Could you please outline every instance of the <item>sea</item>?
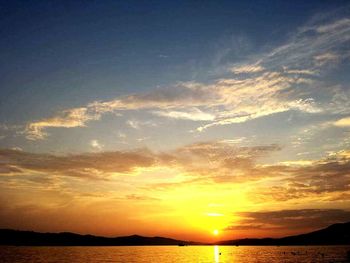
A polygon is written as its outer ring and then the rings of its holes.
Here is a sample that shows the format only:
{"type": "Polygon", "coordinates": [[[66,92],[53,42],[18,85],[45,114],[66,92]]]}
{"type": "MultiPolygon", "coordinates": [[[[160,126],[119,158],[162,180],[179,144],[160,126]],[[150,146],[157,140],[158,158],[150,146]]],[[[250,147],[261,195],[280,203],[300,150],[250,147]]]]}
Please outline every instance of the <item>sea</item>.
{"type": "Polygon", "coordinates": [[[53,262],[51,263],[72,262],[82,263],[89,262],[170,262],[174,263],[207,262],[212,262],[217,263],[221,262],[246,263],[281,263],[296,262],[300,263],[337,262],[350,262],[350,246],[263,246],[115,246],[102,247],[94,246],[85,247],[73,246],[48,247],[6,246],[0,246],[0,263],[9,263],[22,262],[28,263],[53,262]]]}

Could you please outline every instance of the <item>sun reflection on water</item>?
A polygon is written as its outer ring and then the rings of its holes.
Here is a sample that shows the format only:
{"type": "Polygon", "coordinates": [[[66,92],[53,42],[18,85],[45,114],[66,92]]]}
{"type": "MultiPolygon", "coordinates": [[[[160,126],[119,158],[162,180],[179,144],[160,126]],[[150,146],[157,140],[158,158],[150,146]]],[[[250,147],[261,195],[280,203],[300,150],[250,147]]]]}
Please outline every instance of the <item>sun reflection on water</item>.
{"type": "Polygon", "coordinates": [[[218,263],[219,261],[220,252],[219,251],[219,246],[215,245],[214,248],[214,259],[215,263],[218,263]]]}

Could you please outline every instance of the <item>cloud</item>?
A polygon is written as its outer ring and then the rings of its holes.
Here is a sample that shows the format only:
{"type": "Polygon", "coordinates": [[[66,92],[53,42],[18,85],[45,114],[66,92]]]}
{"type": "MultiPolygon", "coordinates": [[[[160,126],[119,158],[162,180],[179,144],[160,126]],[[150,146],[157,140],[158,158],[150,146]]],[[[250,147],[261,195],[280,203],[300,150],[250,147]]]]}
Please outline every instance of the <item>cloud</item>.
{"type": "Polygon", "coordinates": [[[348,18],[344,18],[337,20],[332,22],[332,23],[321,25],[316,28],[316,31],[320,33],[325,33],[332,32],[343,29],[348,30],[348,29],[350,26],[350,19],[348,18]]]}
{"type": "Polygon", "coordinates": [[[249,147],[236,147],[232,144],[227,144],[220,142],[212,142],[192,144],[167,152],[162,152],[156,153],[146,149],[139,149],[127,151],[123,151],[105,152],[101,151],[102,146],[96,139],[91,142],[93,147],[99,150],[99,152],[63,155],[57,155],[42,153],[31,153],[22,151],[7,149],[0,150],[0,157],[2,161],[0,164],[0,175],[5,176],[18,176],[28,174],[46,176],[63,176],[76,177],[90,179],[107,179],[116,174],[132,174],[136,171],[146,170],[153,167],[164,167],[176,169],[180,172],[192,173],[199,177],[217,177],[212,173],[228,174],[233,171],[248,169],[252,167],[257,159],[279,149],[278,145],[273,145],[249,147]]]}
{"type": "Polygon", "coordinates": [[[195,108],[187,111],[154,111],[153,113],[159,116],[176,119],[180,119],[198,121],[211,121],[215,119],[215,116],[212,114],[203,112],[199,109],[195,108]]]}
{"type": "Polygon", "coordinates": [[[332,63],[336,63],[340,60],[340,56],[334,53],[327,52],[329,53],[325,53],[318,55],[317,54],[314,58],[315,62],[318,67],[324,66],[325,64],[332,63]]]}
{"type": "Polygon", "coordinates": [[[202,158],[205,157],[212,157],[213,159],[222,160],[226,158],[237,157],[257,158],[265,155],[271,152],[276,151],[282,149],[276,144],[260,146],[241,147],[237,147],[225,141],[211,141],[209,142],[203,142],[187,145],[179,148],[174,152],[178,156],[186,158],[190,156],[194,156],[202,158]]]}
{"type": "Polygon", "coordinates": [[[249,64],[238,66],[236,66],[232,68],[231,67],[231,71],[236,74],[247,73],[253,73],[260,72],[264,70],[264,69],[265,68],[258,64],[260,63],[257,63],[253,64],[249,64]]]}
{"type": "Polygon", "coordinates": [[[126,200],[139,201],[157,201],[162,200],[157,198],[156,198],[143,195],[131,194],[127,195],[125,197],[126,200]]]}
{"type": "Polygon", "coordinates": [[[350,117],[348,117],[340,119],[335,122],[334,123],[335,126],[342,127],[350,127],[350,117]]]}
{"type": "Polygon", "coordinates": [[[319,70],[329,62],[335,62],[336,60],[345,59],[349,56],[348,52],[349,50],[348,46],[350,38],[350,28],[349,19],[339,18],[333,14],[329,14],[320,18],[313,19],[298,29],[296,33],[292,35],[288,42],[286,44],[274,49],[273,51],[263,57],[261,65],[269,69],[283,66],[288,68],[314,70],[319,70]]]}
{"type": "MultiPolygon", "coordinates": [[[[60,204],[79,203],[83,208],[94,199],[98,208],[103,201],[111,199],[114,207],[119,202],[134,207],[139,205],[164,202],[167,208],[175,206],[183,212],[184,207],[178,208],[179,201],[193,194],[209,203],[222,203],[226,205],[219,209],[206,207],[200,211],[201,215],[208,213],[212,216],[220,214],[227,219],[236,205],[228,206],[232,199],[242,201],[242,207],[269,207],[274,209],[283,203],[284,207],[292,208],[297,204],[303,207],[326,207],[331,204],[333,208],[345,207],[350,197],[350,151],[346,150],[331,154],[325,158],[301,165],[293,163],[264,164],[262,159],[276,153],[282,148],[278,145],[239,146],[231,141],[210,141],[187,145],[165,152],[153,152],[146,149],[107,152],[99,151],[88,153],[57,155],[45,153],[35,153],[6,149],[0,150],[0,166],[1,196],[17,205],[19,202],[9,197],[14,188],[25,205],[36,199],[36,193],[53,199],[55,204],[64,197],[60,204]],[[239,192],[239,199],[234,199],[235,192],[239,192]],[[35,196],[26,202],[27,196],[35,196]]],[[[231,214],[235,221],[228,229],[237,231],[254,228],[258,231],[286,229],[296,227],[313,228],[345,220],[348,213],[327,209],[315,209],[299,211],[295,210],[291,212],[266,211],[231,214]],[[313,218],[314,225],[310,225],[313,218]]],[[[45,207],[46,202],[40,206],[45,207]]]]}
{"type": "Polygon", "coordinates": [[[135,120],[129,120],[125,123],[127,123],[127,125],[134,129],[139,129],[140,127],[139,122],[135,120]]]}
{"type": "Polygon", "coordinates": [[[104,152],[100,150],[96,152],[65,155],[56,155],[41,153],[31,153],[23,151],[6,149],[0,150],[0,177],[33,176],[49,177],[62,176],[74,177],[84,179],[101,179],[108,180],[115,175],[132,175],[139,174],[150,169],[167,169],[184,176],[181,181],[151,184],[156,188],[177,187],[185,184],[250,184],[254,184],[254,191],[247,191],[247,197],[251,200],[258,202],[275,202],[310,199],[325,200],[346,198],[350,190],[350,152],[345,150],[334,153],[322,159],[311,161],[302,160],[281,162],[276,164],[265,164],[261,163],[262,158],[267,157],[271,154],[277,152],[282,148],[278,145],[240,146],[234,143],[223,141],[212,141],[192,144],[165,152],[155,152],[145,149],[140,149],[125,151],[104,152]]]}
{"type": "Polygon", "coordinates": [[[123,132],[119,131],[117,134],[118,137],[122,139],[128,138],[127,137],[127,135],[123,132]]]}
{"type": "Polygon", "coordinates": [[[267,176],[279,178],[269,187],[261,187],[251,194],[253,199],[282,201],[286,201],[296,199],[311,198],[316,197],[320,200],[326,200],[334,196],[339,197],[346,193],[350,192],[350,156],[349,151],[344,150],[323,159],[307,163],[301,166],[283,165],[275,166],[277,165],[265,166],[263,170],[267,176]]]}
{"type": "MultiPolygon", "coordinates": [[[[260,164],[260,159],[268,156],[272,153],[279,151],[282,148],[278,145],[270,145],[243,147],[239,147],[229,142],[205,142],[188,145],[167,153],[167,164],[183,171],[192,176],[185,182],[180,183],[192,184],[203,183],[210,184],[214,183],[221,184],[227,184],[254,183],[254,187],[252,191],[248,192],[248,198],[254,201],[279,202],[284,201],[310,199],[324,200],[325,201],[335,198],[339,199],[347,197],[346,193],[350,193],[350,154],[348,150],[343,150],[318,160],[306,160],[288,161],[275,164],[260,164]],[[268,180],[267,187],[264,183],[268,180]]],[[[156,185],[159,187],[176,187],[176,183],[171,183],[166,185],[156,185]]],[[[166,159],[164,155],[162,159],[166,159]]]]}
{"type": "Polygon", "coordinates": [[[16,137],[16,136],[20,135],[22,136],[24,134],[23,129],[24,129],[23,125],[16,125],[12,124],[0,123],[0,140],[3,140],[10,137],[16,137]]]}
{"type": "Polygon", "coordinates": [[[91,112],[90,113],[89,108],[82,107],[80,108],[75,108],[63,111],[58,115],[54,117],[45,119],[35,122],[29,123],[26,128],[27,139],[33,140],[44,139],[47,135],[44,129],[51,128],[65,128],[80,127],[84,127],[87,121],[96,120],[100,118],[100,114],[91,112]]]}
{"type": "Polygon", "coordinates": [[[317,71],[314,71],[310,69],[285,69],[285,72],[289,74],[306,75],[317,75],[317,71]]]}
{"type": "Polygon", "coordinates": [[[284,231],[292,229],[302,232],[306,229],[319,229],[335,223],[341,223],[350,221],[350,211],[338,209],[301,209],[299,210],[286,210],[270,211],[248,212],[235,213],[237,214],[235,215],[241,218],[237,223],[226,228],[225,230],[255,230],[259,229],[270,230],[279,230],[284,231]]]}
{"type": "Polygon", "coordinates": [[[156,127],[157,125],[157,123],[153,121],[140,121],[133,119],[131,119],[126,122],[127,125],[132,128],[137,130],[142,129],[140,128],[144,126],[151,127],[156,127]]]}
{"type": "Polygon", "coordinates": [[[172,164],[192,176],[190,184],[191,183],[236,183],[258,180],[264,175],[255,172],[256,163],[260,158],[265,157],[272,153],[280,150],[280,146],[276,145],[268,145],[245,147],[239,147],[231,143],[217,142],[213,142],[206,142],[191,144],[177,149],[169,153],[172,158],[172,164]]]}
{"type": "Polygon", "coordinates": [[[249,140],[245,137],[234,137],[236,138],[229,139],[225,139],[220,141],[221,143],[230,144],[238,144],[249,140]]]}
{"type": "Polygon", "coordinates": [[[103,147],[105,147],[101,144],[100,143],[98,140],[91,140],[90,142],[90,146],[95,149],[98,150],[102,150],[103,147]]]}
{"type": "Polygon", "coordinates": [[[166,87],[156,89],[143,93],[138,93],[119,97],[109,101],[96,101],[81,107],[65,110],[52,117],[28,123],[26,130],[27,138],[32,140],[43,139],[48,135],[46,129],[51,128],[60,128],[85,127],[88,122],[100,119],[103,114],[110,113],[119,113],[123,111],[145,110],[158,116],[181,120],[204,121],[208,123],[198,127],[198,131],[221,125],[240,123],[266,116],[291,110],[296,110],[311,113],[320,113],[325,112],[332,113],[339,112],[339,107],[344,111],[350,112],[348,105],[339,101],[342,88],[334,95],[334,87],[323,87],[324,100],[319,98],[319,89],[315,89],[322,81],[323,72],[327,71],[341,61],[349,57],[350,27],[349,18],[340,18],[334,19],[331,15],[313,20],[294,32],[286,43],[264,54],[256,55],[255,61],[234,66],[229,65],[228,70],[232,74],[208,83],[194,82],[182,82],[166,87]]]}
{"type": "Polygon", "coordinates": [[[213,217],[220,217],[224,216],[224,214],[216,213],[206,213],[206,216],[213,217]]]}
{"type": "Polygon", "coordinates": [[[157,164],[157,159],[158,157],[147,150],[138,150],[126,152],[101,152],[59,156],[59,155],[30,153],[22,151],[12,150],[8,150],[0,150],[0,158],[3,160],[0,164],[0,170],[2,174],[6,174],[10,171],[19,174],[23,174],[38,173],[44,176],[52,176],[56,175],[63,176],[70,176],[91,179],[107,179],[114,174],[123,173],[130,173],[139,167],[150,167],[157,164]]]}

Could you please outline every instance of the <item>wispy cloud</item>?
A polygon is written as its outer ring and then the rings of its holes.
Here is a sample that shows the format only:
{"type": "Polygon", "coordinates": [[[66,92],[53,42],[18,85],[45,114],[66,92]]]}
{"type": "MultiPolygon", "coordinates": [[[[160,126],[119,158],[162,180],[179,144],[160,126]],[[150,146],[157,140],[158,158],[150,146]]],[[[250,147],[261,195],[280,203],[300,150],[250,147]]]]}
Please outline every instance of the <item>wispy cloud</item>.
{"type": "Polygon", "coordinates": [[[338,54],[329,52],[327,53],[325,53],[318,55],[315,56],[314,59],[316,66],[321,67],[325,65],[325,64],[332,63],[336,63],[340,60],[340,56],[338,54]]]}
{"type": "Polygon", "coordinates": [[[128,126],[134,129],[138,130],[145,126],[148,127],[156,127],[157,125],[157,123],[153,121],[150,120],[146,121],[142,121],[134,119],[129,119],[131,120],[127,120],[126,123],[128,126]]]}
{"type": "Polygon", "coordinates": [[[153,113],[159,116],[175,119],[180,119],[198,121],[211,121],[215,119],[215,117],[213,114],[204,112],[197,108],[192,108],[194,109],[190,109],[187,111],[154,111],[153,113]]]}
{"type": "Polygon", "coordinates": [[[248,64],[244,65],[236,66],[231,69],[232,72],[236,74],[247,73],[254,73],[263,71],[264,69],[265,68],[258,64],[260,63],[258,62],[254,64],[248,64]]]}
{"type": "Polygon", "coordinates": [[[80,127],[84,127],[88,121],[100,119],[100,114],[97,112],[92,112],[86,107],[82,107],[80,108],[75,108],[63,111],[58,115],[51,118],[43,119],[39,121],[35,122],[29,123],[26,128],[27,138],[31,140],[43,139],[47,136],[46,129],[49,128],[65,128],[80,127]]]}
{"type": "Polygon", "coordinates": [[[334,19],[330,16],[326,16],[321,19],[314,19],[296,31],[285,44],[278,47],[267,53],[258,55],[255,61],[227,67],[232,74],[211,83],[191,82],[178,83],[169,87],[157,89],[144,93],[139,93],[121,97],[108,101],[96,101],[79,108],[70,109],[60,112],[55,116],[28,123],[26,131],[27,138],[33,140],[46,138],[48,128],[60,128],[85,127],[89,121],[98,120],[104,114],[114,112],[130,111],[143,109],[158,116],[196,121],[206,121],[206,124],[200,124],[197,131],[202,131],[211,127],[245,122],[254,119],[290,110],[296,110],[309,113],[322,112],[339,112],[339,105],[343,109],[349,105],[336,102],[340,97],[335,95],[333,87],[323,88],[324,94],[328,95],[328,99],[320,99],[314,87],[319,85],[323,73],[336,65],[341,61],[349,57],[350,26],[349,19],[345,18],[334,19]]]}

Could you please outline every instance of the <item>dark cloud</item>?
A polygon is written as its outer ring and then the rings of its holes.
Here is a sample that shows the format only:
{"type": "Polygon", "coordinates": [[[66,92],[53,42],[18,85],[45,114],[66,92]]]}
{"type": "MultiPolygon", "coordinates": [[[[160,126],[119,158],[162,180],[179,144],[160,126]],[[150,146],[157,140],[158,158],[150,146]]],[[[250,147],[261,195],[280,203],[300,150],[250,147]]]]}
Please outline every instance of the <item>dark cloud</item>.
{"type": "Polygon", "coordinates": [[[299,210],[283,210],[277,211],[255,212],[243,212],[235,214],[242,218],[237,224],[227,227],[226,230],[252,230],[256,229],[269,230],[279,230],[302,229],[313,229],[322,228],[335,223],[350,221],[350,211],[338,209],[303,209],[299,210]]]}
{"type": "Polygon", "coordinates": [[[344,199],[347,196],[343,193],[350,192],[350,158],[341,156],[330,158],[316,162],[306,166],[296,167],[273,167],[275,166],[265,167],[265,171],[268,175],[271,169],[272,170],[285,177],[280,180],[278,185],[274,185],[267,189],[261,189],[253,194],[259,198],[266,199],[273,199],[279,201],[283,201],[317,195],[325,195],[331,193],[338,193],[337,198],[339,201],[343,195],[344,199]]]}
{"type": "Polygon", "coordinates": [[[13,150],[0,150],[0,172],[3,174],[10,172],[23,172],[28,171],[71,176],[91,178],[99,178],[102,174],[104,177],[106,173],[127,173],[131,172],[137,167],[149,167],[157,163],[157,156],[146,150],[138,150],[127,152],[112,152],[90,153],[60,156],[49,154],[39,154],[13,150]]]}
{"type": "Polygon", "coordinates": [[[226,144],[214,142],[194,144],[166,153],[155,153],[145,149],[141,149],[130,151],[124,151],[104,152],[63,155],[55,155],[43,153],[32,153],[21,151],[6,149],[0,150],[0,174],[4,175],[8,175],[12,173],[19,174],[26,172],[33,172],[91,178],[103,178],[112,173],[131,173],[137,168],[145,168],[155,166],[173,166],[186,171],[195,172],[208,175],[212,169],[243,169],[246,167],[251,167],[257,158],[270,152],[279,149],[277,145],[250,147],[233,147],[226,144]]]}
{"type": "Polygon", "coordinates": [[[121,152],[122,151],[74,154],[61,156],[49,154],[40,154],[14,150],[0,150],[0,175],[4,178],[10,176],[17,176],[20,180],[24,176],[32,177],[33,181],[40,182],[40,177],[55,176],[69,176],[81,178],[102,179],[107,179],[114,174],[131,174],[138,168],[161,167],[175,168],[191,176],[180,182],[163,182],[152,186],[158,188],[166,188],[180,186],[184,184],[241,183],[256,181],[256,185],[250,194],[250,198],[257,201],[284,201],[312,197],[322,197],[322,200],[328,200],[332,198],[348,200],[347,194],[350,190],[350,156],[346,150],[334,156],[301,166],[283,164],[275,165],[262,165],[257,163],[258,159],[280,149],[279,145],[271,145],[248,147],[237,147],[229,143],[213,142],[207,142],[188,145],[166,153],[155,153],[145,149],[121,152]],[[269,187],[260,185],[258,180],[271,179],[269,187]]]}

